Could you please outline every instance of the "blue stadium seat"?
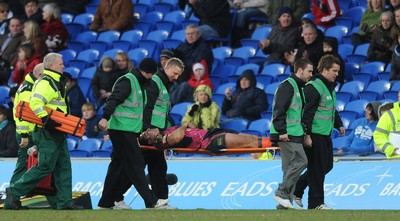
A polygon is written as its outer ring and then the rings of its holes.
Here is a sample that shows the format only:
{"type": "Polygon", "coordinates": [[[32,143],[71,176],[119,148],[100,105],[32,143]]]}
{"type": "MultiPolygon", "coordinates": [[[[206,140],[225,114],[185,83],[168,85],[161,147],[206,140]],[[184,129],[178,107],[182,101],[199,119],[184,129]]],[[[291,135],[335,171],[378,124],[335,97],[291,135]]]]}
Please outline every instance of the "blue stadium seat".
{"type": "Polygon", "coordinates": [[[353,7],[348,9],[343,12],[341,16],[340,16],[335,19],[335,23],[340,25],[344,25],[348,27],[350,29],[351,29],[360,25],[361,18],[366,8],[358,6],[357,7],[353,7]],[[350,22],[351,26],[349,27],[349,23],[348,20],[350,19],[351,23],[350,22]],[[342,21],[345,20],[348,22],[345,23],[342,21]]]}
{"type": "Polygon", "coordinates": [[[169,115],[173,120],[176,126],[177,125],[181,125],[181,121],[182,119],[185,115],[188,108],[192,103],[190,102],[181,102],[183,103],[179,103],[173,106],[169,114],[169,115]]]}
{"type": "Polygon", "coordinates": [[[77,142],[77,140],[71,138],[67,138],[67,140],[68,150],[72,150],[76,148],[77,142]]]}
{"type": "Polygon", "coordinates": [[[328,28],[325,32],[325,36],[328,37],[333,37],[337,39],[339,44],[341,44],[343,36],[347,35],[349,29],[347,27],[339,25],[338,25],[328,28]]]}
{"type": "Polygon", "coordinates": [[[263,26],[262,26],[255,29],[251,37],[252,38],[242,39],[240,41],[242,46],[249,46],[254,48],[258,48],[259,46],[259,42],[262,40],[266,39],[269,35],[271,31],[272,27],[273,26],[267,25],[263,26]]]}
{"type": "Polygon", "coordinates": [[[143,36],[143,32],[140,30],[130,30],[123,33],[122,34],[119,40],[117,40],[113,41],[113,44],[114,48],[118,48],[124,50],[124,51],[128,51],[133,48],[137,47],[138,45],[139,40],[141,40],[143,36]]]}
{"type": "Polygon", "coordinates": [[[229,76],[234,74],[236,69],[236,67],[232,65],[224,64],[222,64],[217,67],[211,75],[218,76],[222,78],[222,82],[220,83],[226,83],[228,82],[228,78],[229,76]]]}
{"type": "Polygon", "coordinates": [[[358,118],[358,113],[354,111],[344,110],[342,111],[338,111],[339,114],[341,118],[343,125],[343,126],[346,130],[351,123],[351,122],[358,118]]]}
{"type": "Polygon", "coordinates": [[[89,27],[91,23],[92,23],[94,19],[94,15],[93,14],[85,13],[81,13],[83,14],[76,15],[73,21],[73,23],[80,24],[84,26],[84,30],[89,30],[89,27]]]}
{"type": "Polygon", "coordinates": [[[185,30],[176,30],[178,31],[174,31],[169,39],[165,39],[163,42],[164,48],[166,49],[170,48],[174,49],[178,47],[181,43],[185,42],[185,30]]]}
{"type": "Polygon", "coordinates": [[[134,15],[139,21],[149,10],[150,12],[150,7],[147,5],[138,3],[134,3],[134,15]]]}
{"type": "Polygon", "coordinates": [[[386,71],[382,71],[384,72],[380,72],[376,75],[378,76],[378,80],[385,80],[389,81],[390,79],[390,72],[386,71]]]}
{"type": "Polygon", "coordinates": [[[345,78],[346,82],[349,82],[353,80],[353,73],[355,73],[359,72],[360,65],[356,63],[352,62],[345,62],[345,78]]]}
{"type": "Polygon", "coordinates": [[[157,62],[159,62],[159,56],[160,52],[162,49],[163,45],[162,45],[164,40],[168,38],[169,33],[163,30],[157,30],[149,33],[147,37],[144,39],[139,40],[138,45],[139,43],[139,47],[148,49],[148,57],[154,58],[153,59],[157,62]]]}
{"type": "Polygon", "coordinates": [[[85,6],[85,12],[91,14],[95,15],[96,13],[96,9],[97,11],[98,4],[88,4],[86,5],[85,6]]]}
{"type": "Polygon", "coordinates": [[[92,151],[93,156],[96,157],[110,157],[112,150],[112,144],[111,140],[105,140],[101,145],[100,149],[92,151]]]}
{"type": "Polygon", "coordinates": [[[217,47],[212,49],[212,54],[213,52],[214,59],[218,59],[219,60],[223,63],[225,59],[226,58],[231,56],[233,51],[231,47],[227,46],[223,46],[221,47],[217,47]]]}
{"type": "MultiPolygon", "coordinates": [[[[82,33],[84,30],[84,26],[82,24],[72,23],[67,23],[69,24],[65,24],[65,26],[69,34],[68,39],[68,40],[73,41],[75,41],[77,38],[78,34],[82,33]]],[[[68,45],[67,45],[68,47],[70,46],[68,45]]]]}
{"type": "Polygon", "coordinates": [[[209,78],[211,80],[213,87],[213,91],[217,88],[218,88],[220,84],[222,84],[223,79],[222,78],[222,77],[214,75],[210,75],[209,78]]]}
{"type": "Polygon", "coordinates": [[[259,119],[251,122],[250,123],[247,129],[240,131],[243,133],[251,134],[259,136],[268,137],[269,137],[269,133],[271,124],[271,120],[269,119],[259,119]]]}
{"type": "Polygon", "coordinates": [[[338,149],[341,148],[342,148],[343,152],[348,151],[349,145],[350,145],[348,137],[344,136],[345,137],[338,137],[332,140],[333,149],[334,153],[337,153],[338,149]]]}
{"type": "Polygon", "coordinates": [[[57,52],[63,56],[63,58],[64,66],[67,67],[69,66],[69,61],[76,58],[77,53],[76,52],[76,51],[70,49],[67,49],[57,52]]]}
{"type": "Polygon", "coordinates": [[[225,44],[229,46],[231,45],[231,34],[236,20],[237,12],[233,10],[231,10],[231,27],[229,31],[227,36],[225,37],[208,37],[206,40],[206,41],[211,42],[217,42],[219,46],[223,46],[221,45],[225,44]]]}
{"type": "Polygon", "coordinates": [[[352,111],[357,113],[357,118],[360,118],[364,116],[364,112],[366,107],[369,102],[366,100],[356,100],[349,102],[345,107],[345,111],[352,111]]]}
{"type": "Polygon", "coordinates": [[[360,64],[366,61],[367,59],[367,54],[370,43],[366,43],[364,44],[358,45],[355,50],[353,54],[347,56],[347,62],[353,62],[359,64],[360,64]]]}
{"type": "Polygon", "coordinates": [[[169,3],[161,2],[157,2],[159,3],[154,4],[154,10],[160,12],[164,14],[166,14],[175,10],[176,8],[176,6],[169,3]]]}
{"type": "Polygon", "coordinates": [[[336,103],[336,110],[339,111],[343,111],[346,104],[346,102],[342,100],[337,98],[336,103]]]}
{"type": "Polygon", "coordinates": [[[181,25],[183,20],[184,22],[186,15],[187,14],[183,11],[178,10],[169,13],[164,16],[162,21],[158,21],[156,24],[158,30],[165,30],[169,33],[172,34],[172,32],[179,30],[180,30],[182,25],[181,25]]]}
{"type": "Polygon", "coordinates": [[[65,72],[69,72],[67,73],[71,74],[72,78],[77,79],[79,77],[80,69],[76,67],[67,67],[62,71],[65,72]]]}
{"type": "Polygon", "coordinates": [[[339,92],[345,93],[349,93],[353,96],[351,96],[351,100],[358,100],[359,98],[359,92],[363,91],[365,86],[365,85],[363,82],[359,81],[348,81],[350,82],[345,82],[342,86],[339,92]]]}
{"type": "Polygon", "coordinates": [[[73,41],[68,42],[67,46],[69,50],[70,49],[75,51],[78,53],[83,50],[89,48],[89,42],[94,41],[97,39],[98,33],[93,31],[85,31],[87,32],[82,32],[77,35],[75,40],[73,41]]]}
{"type": "Polygon", "coordinates": [[[272,111],[272,106],[275,93],[277,89],[281,82],[273,82],[275,83],[268,84],[264,89],[265,92],[267,96],[268,104],[269,104],[268,107],[268,111],[272,111]]]}
{"type": "Polygon", "coordinates": [[[118,40],[120,36],[120,31],[110,30],[109,31],[101,32],[98,36],[96,40],[89,43],[91,49],[92,48],[97,50],[101,53],[99,54],[102,55],[104,51],[105,51],[112,48],[112,42],[118,40]]]}
{"type": "Polygon", "coordinates": [[[272,80],[271,82],[275,82],[277,81],[277,77],[278,75],[282,75],[284,73],[286,66],[283,64],[277,63],[273,63],[275,64],[269,64],[263,67],[263,69],[260,74],[260,75],[264,75],[271,76],[272,80]]]}
{"type": "Polygon", "coordinates": [[[391,84],[389,81],[383,80],[378,80],[380,81],[375,81],[370,83],[365,90],[359,93],[360,99],[362,99],[370,101],[375,101],[380,99],[384,99],[384,92],[389,91],[391,86],[391,84]]]}
{"type": "Polygon", "coordinates": [[[236,83],[223,83],[225,84],[221,84],[215,91],[216,94],[223,94],[223,95],[225,94],[225,90],[228,88],[232,88],[232,91],[235,91],[236,89],[236,83]]]}
{"type": "Polygon", "coordinates": [[[96,71],[97,67],[90,67],[85,69],[81,72],[80,73],[79,77],[81,78],[85,78],[92,79],[96,71]]]}
{"type": "Polygon", "coordinates": [[[261,117],[264,119],[272,120],[272,111],[264,111],[261,113],[261,117]]]}
{"type": "Polygon", "coordinates": [[[392,90],[384,92],[384,98],[387,99],[394,101],[397,101],[398,99],[398,91],[395,91],[392,90]]]}
{"type": "Polygon", "coordinates": [[[248,58],[254,56],[256,53],[256,49],[252,48],[254,47],[242,46],[244,47],[240,47],[233,51],[233,52],[232,56],[228,57],[226,57],[224,61],[225,61],[226,64],[230,64],[235,66],[238,67],[241,65],[248,63],[248,58]]]}
{"type": "Polygon", "coordinates": [[[132,50],[128,51],[128,56],[129,58],[132,62],[135,67],[137,67],[142,60],[148,56],[148,51],[144,48],[136,48],[134,49],[130,49],[132,50]]]}
{"type": "Polygon", "coordinates": [[[8,102],[8,96],[10,89],[10,87],[6,86],[0,86],[0,104],[7,104],[8,102]]]}
{"type": "Polygon", "coordinates": [[[388,72],[390,72],[391,71],[392,63],[388,63],[386,67],[385,66],[385,71],[388,72]]]}
{"type": "Polygon", "coordinates": [[[393,91],[400,91],[400,81],[395,81],[392,86],[390,90],[393,91]]]}
{"type": "Polygon", "coordinates": [[[223,123],[222,128],[227,129],[234,130],[238,132],[240,132],[246,129],[249,123],[249,121],[243,118],[236,118],[232,119],[228,119],[223,123]]]}
{"type": "Polygon", "coordinates": [[[144,4],[144,5],[148,5],[150,10],[153,11],[154,9],[154,5],[160,1],[158,0],[137,0],[137,3],[144,4]]]}
{"type": "Polygon", "coordinates": [[[88,67],[93,65],[95,60],[97,59],[99,55],[99,51],[95,49],[87,49],[80,52],[79,53],[75,59],[70,60],[70,66],[80,68],[78,69],[83,70],[87,68],[88,67]]]}
{"type": "Polygon", "coordinates": [[[101,144],[101,140],[96,138],[89,138],[85,140],[83,140],[77,145],[76,149],[71,150],[69,151],[72,158],[73,157],[91,157],[92,155],[92,151],[97,150],[100,148],[101,144]]]}
{"type": "Polygon", "coordinates": [[[212,101],[216,102],[217,104],[220,108],[220,110],[221,110],[224,98],[226,97],[224,96],[226,95],[222,94],[213,93],[212,96],[212,101]]]}
{"type": "MultiPolygon", "coordinates": [[[[234,74],[229,76],[228,77],[229,82],[236,82],[236,81],[240,75],[241,76],[244,71],[247,70],[251,70],[253,71],[255,75],[257,75],[259,70],[259,65],[255,64],[245,64],[240,66],[236,69],[236,70],[234,74]]],[[[259,83],[261,83],[260,81],[259,83]]]]}
{"type": "Polygon", "coordinates": [[[112,48],[114,49],[110,49],[105,51],[104,52],[102,56],[103,57],[107,56],[112,58],[114,60],[116,56],[119,52],[123,52],[123,50],[118,48],[112,48]]]}
{"type": "Polygon", "coordinates": [[[374,81],[378,79],[378,73],[384,71],[385,69],[385,63],[376,61],[374,62],[369,62],[365,64],[361,65],[360,70],[359,72],[368,73],[372,74],[372,80],[374,81]]]}
{"type": "Polygon", "coordinates": [[[163,15],[161,12],[153,11],[152,11],[145,14],[141,17],[139,21],[137,21],[135,25],[137,25],[139,23],[147,23],[151,24],[151,26],[150,31],[155,30],[156,30],[156,23],[163,20],[163,15]]]}
{"type": "Polygon", "coordinates": [[[74,16],[74,15],[67,13],[62,13],[61,15],[61,19],[64,24],[67,24],[72,23],[74,16]]]}
{"type": "Polygon", "coordinates": [[[351,44],[339,44],[338,48],[338,52],[341,57],[344,60],[342,61],[346,61],[348,55],[352,54],[354,49],[354,46],[351,44]]]}

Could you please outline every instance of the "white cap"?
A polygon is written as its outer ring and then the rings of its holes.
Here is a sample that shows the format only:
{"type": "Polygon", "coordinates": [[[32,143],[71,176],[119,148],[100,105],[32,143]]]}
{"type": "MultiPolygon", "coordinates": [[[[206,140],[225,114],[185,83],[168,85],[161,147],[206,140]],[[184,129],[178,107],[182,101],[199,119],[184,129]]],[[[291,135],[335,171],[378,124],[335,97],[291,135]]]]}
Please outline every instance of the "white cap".
{"type": "Polygon", "coordinates": [[[193,67],[193,72],[194,72],[198,69],[203,69],[204,70],[205,69],[204,65],[200,63],[196,63],[193,67]]]}

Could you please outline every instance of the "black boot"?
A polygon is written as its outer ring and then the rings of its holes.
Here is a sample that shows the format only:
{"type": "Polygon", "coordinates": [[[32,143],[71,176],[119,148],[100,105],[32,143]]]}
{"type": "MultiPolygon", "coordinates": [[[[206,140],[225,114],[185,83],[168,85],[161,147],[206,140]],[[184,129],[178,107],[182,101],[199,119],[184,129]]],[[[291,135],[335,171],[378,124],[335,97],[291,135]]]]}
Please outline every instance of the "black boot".
{"type": "Polygon", "coordinates": [[[14,198],[9,190],[9,188],[6,188],[6,199],[8,202],[9,207],[4,207],[4,209],[17,210],[24,210],[28,209],[28,207],[22,206],[20,201],[19,198],[14,198]]]}

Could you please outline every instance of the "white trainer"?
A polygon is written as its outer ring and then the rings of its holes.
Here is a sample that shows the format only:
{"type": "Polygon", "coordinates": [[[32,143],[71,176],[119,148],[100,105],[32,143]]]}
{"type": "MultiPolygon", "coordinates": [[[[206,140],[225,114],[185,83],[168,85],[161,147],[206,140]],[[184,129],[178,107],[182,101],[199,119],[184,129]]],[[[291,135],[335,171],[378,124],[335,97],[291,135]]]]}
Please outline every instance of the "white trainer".
{"type": "Polygon", "coordinates": [[[133,209],[129,206],[123,201],[118,201],[120,202],[114,202],[115,207],[114,205],[113,208],[115,210],[129,210],[133,209]]]}
{"type": "Polygon", "coordinates": [[[158,199],[158,201],[157,202],[155,206],[154,204],[154,208],[156,209],[165,205],[169,202],[169,199],[158,199]]]}
{"type": "Polygon", "coordinates": [[[333,210],[333,209],[329,207],[325,204],[322,204],[318,206],[314,209],[317,210],[333,210]]]}
{"type": "Polygon", "coordinates": [[[284,199],[276,195],[273,196],[273,197],[275,201],[285,208],[296,209],[290,201],[289,199],[284,199]]]}
{"type": "Polygon", "coordinates": [[[294,200],[296,204],[302,208],[304,207],[302,206],[304,206],[302,202],[302,198],[301,198],[294,196],[293,195],[293,200],[294,200]]]}

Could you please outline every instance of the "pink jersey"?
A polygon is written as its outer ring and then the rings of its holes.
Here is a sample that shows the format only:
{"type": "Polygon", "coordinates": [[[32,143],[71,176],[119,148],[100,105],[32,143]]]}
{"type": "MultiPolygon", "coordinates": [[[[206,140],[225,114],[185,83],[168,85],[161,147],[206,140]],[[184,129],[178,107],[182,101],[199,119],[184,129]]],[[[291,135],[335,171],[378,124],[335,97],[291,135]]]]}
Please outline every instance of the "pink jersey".
{"type": "MultiPolygon", "coordinates": [[[[201,149],[199,148],[205,149],[210,142],[209,139],[203,140],[205,136],[208,132],[208,130],[205,130],[197,128],[186,128],[185,133],[185,137],[188,137],[192,139],[192,141],[190,145],[182,148],[190,148],[194,150],[196,150],[201,149]]],[[[165,130],[163,134],[170,134],[178,128],[176,125],[165,130]]]]}

